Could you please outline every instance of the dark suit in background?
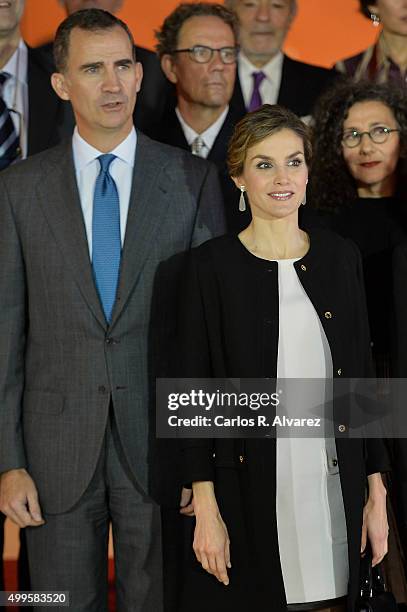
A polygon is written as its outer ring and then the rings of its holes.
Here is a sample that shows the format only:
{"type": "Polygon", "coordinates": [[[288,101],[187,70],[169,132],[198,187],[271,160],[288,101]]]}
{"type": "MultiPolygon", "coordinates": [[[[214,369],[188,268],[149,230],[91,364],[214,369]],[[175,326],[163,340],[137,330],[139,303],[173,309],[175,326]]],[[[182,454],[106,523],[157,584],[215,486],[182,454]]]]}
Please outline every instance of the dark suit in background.
{"type": "Polygon", "coordinates": [[[53,71],[53,64],[49,62],[49,57],[40,49],[28,48],[28,107],[29,111],[28,124],[28,156],[40,152],[57,144],[72,134],[74,123],[69,104],[58,98],[51,85],[50,76],[53,71]]]}
{"type": "MultiPolygon", "coordinates": [[[[322,93],[334,80],[338,75],[333,69],[327,69],[294,60],[284,54],[281,81],[277,102],[278,104],[287,108],[296,114],[301,117],[311,115],[316,102],[318,98],[322,93]]],[[[242,113],[245,109],[245,105],[238,74],[237,72],[235,87],[231,102],[231,106],[238,112],[242,113]]],[[[262,102],[267,103],[266,99],[262,102]]]]}

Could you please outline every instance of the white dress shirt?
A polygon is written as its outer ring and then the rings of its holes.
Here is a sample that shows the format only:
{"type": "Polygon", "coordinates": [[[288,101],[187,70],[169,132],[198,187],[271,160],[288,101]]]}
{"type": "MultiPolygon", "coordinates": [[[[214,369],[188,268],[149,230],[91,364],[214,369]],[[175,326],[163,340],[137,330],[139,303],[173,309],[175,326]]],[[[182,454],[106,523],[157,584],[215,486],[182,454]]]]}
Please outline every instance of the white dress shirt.
{"type": "MultiPolygon", "coordinates": [[[[92,232],[93,210],[93,199],[96,179],[100,170],[100,164],[97,158],[103,154],[83,139],[75,126],[72,142],[74,165],[88,243],[90,259],[92,260],[92,232]]],[[[127,137],[113,150],[109,152],[117,157],[110,165],[109,171],[116,184],[119,196],[121,242],[123,247],[126,228],[135,159],[137,140],[136,130],[133,128],[127,137]]]]}
{"type": "Polygon", "coordinates": [[[28,61],[28,50],[22,38],[16,50],[1,71],[11,75],[4,84],[3,93],[3,98],[10,112],[16,131],[20,138],[20,144],[23,159],[27,156],[28,124],[28,83],[27,79],[28,61]]]}
{"type": "Polygon", "coordinates": [[[202,140],[204,144],[200,153],[200,157],[207,158],[214,143],[223,125],[229,110],[229,106],[227,106],[217,120],[203,132],[199,134],[191,127],[186,122],[182,116],[178,106],[175,110],[177,116],[182,128],[186,140],[189,146],[191,147],[192,142],[199,136],[202,140]]]}
{"type": "Polygon", "coordinates": [[[263,103],[273,104],[277,103],[281,82],[283,61],[284,57],[283,53],[280,51],[266,64],[260,68],[253,65],[244,54],[243,52],[240,52],[238,60],[238,73],[245,105],[248,108],[253,92],[253,80],[252,73],[261,71],[266,75],[261,83],[259,88],[263,103]]]}

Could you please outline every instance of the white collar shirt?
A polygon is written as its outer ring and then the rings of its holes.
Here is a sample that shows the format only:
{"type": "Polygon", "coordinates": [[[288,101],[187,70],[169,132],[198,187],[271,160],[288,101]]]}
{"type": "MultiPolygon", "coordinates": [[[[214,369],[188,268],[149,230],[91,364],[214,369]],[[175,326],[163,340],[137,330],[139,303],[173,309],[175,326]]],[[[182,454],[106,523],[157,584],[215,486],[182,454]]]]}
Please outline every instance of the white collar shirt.
{"type": "Polygon", "coordinates": [[[227,106],[215,122],[199,135],[191,126],[189,126],[182,116],[178,106],[175,110],[178,119],[182,128],[186,140],[190,148],[195,139],[199,136],[202,140],[204,144],[201,150],[200,157],[207,158],[221,129],[223,125],[229,110],[229,106],[227,106]]]}
{"type": "Polygon", "coordinates": [[[238,60],[238,73],[244,101],[246,108],[248,108],[253,92],[253,72],[261,71],[266,75],[259,87],[261,97],[263,103],[273,104],[277,104],[280,89],[284,56],[280,50],[270,61],[260,68],[253,65],[244,54],[243,52],[240,52],[238,60]]]}

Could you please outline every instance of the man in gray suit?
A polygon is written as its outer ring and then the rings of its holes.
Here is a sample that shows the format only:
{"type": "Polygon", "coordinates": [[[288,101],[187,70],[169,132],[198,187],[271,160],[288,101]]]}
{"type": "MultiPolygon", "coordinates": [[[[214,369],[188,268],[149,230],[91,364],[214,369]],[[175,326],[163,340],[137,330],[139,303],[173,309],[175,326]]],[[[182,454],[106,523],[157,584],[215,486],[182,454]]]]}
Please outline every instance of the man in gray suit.
{"type": "Polygon", "coordinates": [[[0,509],[21,527],[26,527],[33,589],[70,591],[70,611],[102,612],[107,610],[107,548],[109,524],[113,527],[118,611],[125,612],[158,612],[162,609],[160,520],[158,507],[148,495],[148,333],[154,276],[160,262],[223,231],[222,204],[214,166],[183,151],[156,143],[134,130],[131,116],[142,79],[142,68],[134,57],[132,37],[125,24],[104,10],[92,9],[71,14],[59,27],[55,44],[57,71],[52,78],[53,87],[61,98],[72,102],[77,125],[71,142],[35,156],[2,172],[0,183],[0,509]]]}

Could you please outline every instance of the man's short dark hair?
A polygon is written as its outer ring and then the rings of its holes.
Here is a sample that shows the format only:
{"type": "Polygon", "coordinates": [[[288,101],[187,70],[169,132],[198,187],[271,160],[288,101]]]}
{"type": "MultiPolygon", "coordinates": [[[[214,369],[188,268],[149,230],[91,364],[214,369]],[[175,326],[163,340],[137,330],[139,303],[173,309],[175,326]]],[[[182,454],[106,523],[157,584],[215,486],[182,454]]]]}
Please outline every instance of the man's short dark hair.
{"type": "Polygon", "coordinates": [[[364,16],[365,16],[370,19],[371,17],[371,12],[368,7],[370,6],[368,5],[376,5],[376,1],[374,0],[359,0],[360,6],[360,10],[364,16]]]}
{"type": "Polygon", "coordinates": [[[238,28],[238,23],[234,13],[221,4],[199,2],[197,3],[181,3],[171,14],[167,16],[162,25],[161,29],[156,31],[155,34],[157,41],[156,50],[160,58],[166,54],[172,55],[177,48],[180,29],[185,22],[192,17],[211,16],[217,17],[229,26],[233,32],[236,41],[237,38],[238,28]]]}
{"type": "Polygon", "coordinates": [[[135,51],[134,40],[131,32],[126,23],[121,20],[107,11],[99,9],[84,9],[71,14],[60,24],[56,33],[54,44],[54,59],[56,68],[58,72],[63,72],[66,70],[67,60],[69,54],[70,38],[71,31],[75,28],[79,28],[86,31],[94,32],[108,30],[117,27],[121,27],[127,34],[132,46],[134,58],[135,60],[135,51]]]}

